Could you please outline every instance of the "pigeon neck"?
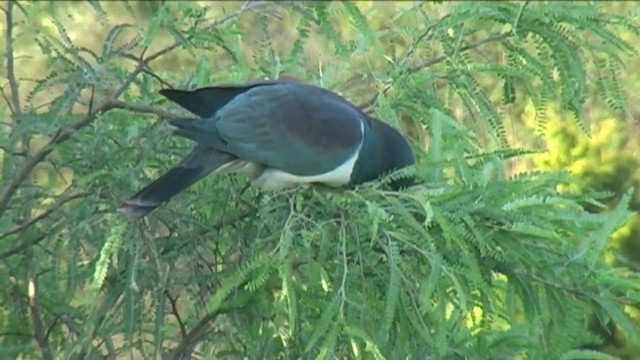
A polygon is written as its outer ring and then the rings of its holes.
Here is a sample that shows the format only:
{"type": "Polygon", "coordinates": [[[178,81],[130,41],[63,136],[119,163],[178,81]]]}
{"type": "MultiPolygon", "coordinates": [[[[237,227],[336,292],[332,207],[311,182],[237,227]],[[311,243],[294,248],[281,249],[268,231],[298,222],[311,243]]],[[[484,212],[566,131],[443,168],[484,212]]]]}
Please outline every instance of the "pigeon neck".
{"type": "MultiPolygon", "coordinates": [[[[395,171],[414,164],[415,160],[411,149],[399,132],[390,126],[378,120],[367,117],[363,119],[363,139],[361,148],[351,176],[351,183],[355,185],[374,180],[381,176],[387,175],[395,171]]],[[[397,186],[392,183],[392,188],[403,187],[407,184],[402,184],[398,183],[397,186]]]]}

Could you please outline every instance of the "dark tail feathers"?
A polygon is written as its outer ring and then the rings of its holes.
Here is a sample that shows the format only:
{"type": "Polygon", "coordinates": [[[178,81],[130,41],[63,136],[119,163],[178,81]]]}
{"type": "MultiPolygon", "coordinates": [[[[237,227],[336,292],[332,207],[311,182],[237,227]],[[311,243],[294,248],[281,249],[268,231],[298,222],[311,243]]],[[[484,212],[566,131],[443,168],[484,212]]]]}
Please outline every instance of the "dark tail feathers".
{"type": "Polygon", "coordinates": [[[171,127],[172,133],[189,139],[205,146],[223,151],[227,148],[225,144],[218,133],[217,129],[211,120],[203,119],[175,119],[168,122],[171,127]]]}
{"type": "Polygon", "coordinates": [[[119,212],[123,213],[132,218],[137,219],[142,218],[162,204],[185,190],[222,166],[236,159],[233,155],[200,146],[196,146],[192,152],[175,167],[145,187],[122,204],[118,209],[119,212]]]}
{"type": "Polygon", "coordinates": [[[207,175],[210,171],[203,167],[190,168],[182,167],[175,167],[145,187],[122,204],[118,209],[119,212],[123,213],[132,218],[138,219],[143,217],[154,210],[162,204],[183,191],[207,175]]]}

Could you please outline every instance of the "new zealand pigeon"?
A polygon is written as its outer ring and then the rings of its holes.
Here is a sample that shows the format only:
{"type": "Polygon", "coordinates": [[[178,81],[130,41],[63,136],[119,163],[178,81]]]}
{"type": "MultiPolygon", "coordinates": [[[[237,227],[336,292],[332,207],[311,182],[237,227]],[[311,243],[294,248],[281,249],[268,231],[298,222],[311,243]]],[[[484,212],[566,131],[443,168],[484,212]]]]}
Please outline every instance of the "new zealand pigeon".
{"type": "MultiPolygon", "coordinates": [[[[362,184],[413,164],[415,160],[409,145],[404,137],[392,127],[367,115],[338,95],[322,88],[294,81],[277,80],[255,82],[246,84],[213,86],[190,91],[169,89],[161,90],[160,94],[198,116],[194,119],[169,120],[173,133],[196,142],[194,148],[181,162],[126,201],[118,210],[133,218],[140,218],[211,173],[241,173],[249,177],[253,185],[268,190],[278,190],[294,186],[314,183],[332,187],[362,184]]],[[[397,189],[412,182],[397,181],[393,187],[397,189]]]]}

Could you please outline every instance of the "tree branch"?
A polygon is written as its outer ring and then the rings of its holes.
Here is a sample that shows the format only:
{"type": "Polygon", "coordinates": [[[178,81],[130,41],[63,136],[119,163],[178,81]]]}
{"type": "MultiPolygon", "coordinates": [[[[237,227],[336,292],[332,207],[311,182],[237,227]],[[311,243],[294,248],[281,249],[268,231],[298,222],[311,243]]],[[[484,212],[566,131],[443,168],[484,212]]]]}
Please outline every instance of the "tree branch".
{"type": "MultiPolygon", "coordinates": [[[[219,19],[215,20],[211,23],[203,27],[202,30],[208,30],[216,27],[221,25],[234,18],[247,11],[254,10],[267,5],[271,5],[273,3],[269,1],[246,1],[238,10],[234,11],[219,19]]],[[[175,43],[147,57],[146,62],[147,63],[151,62],[174,50],[182,45],[182,42],[176,41],[175,43]]],[[[191,39],[188,36],[187,39],[191,39]]]]}
{"type": "MultiPolygon", "coordinates": [[[[502,41],[514,35],[512,32],[501,34],[495,34],[481,40],[446,53],[444,55],[433,58],[419,65],[408,69],[407,74],[414,74],[445,61],[456,53],[462,52],[475,49],[489,43],[502,41]]],[[[369,99],[358,106],[362,111],[366,111],[370,107],[374,105],[379,97],[380,93],[377,93],[369,99]]],[[[384,95],[390,89],[393,83],[389,82],[385,86],[382,92],[384,95]]]]}
{"type": "Polygon", "coordinates": [[[33,337],[33,334],[29,333],[17,332],[6,331],[8,332],[0,332],[0,337],[22,337],[29,338],[33,337]]]}
{"type": "Polygon", "coordinates": [[[179,313],[177,303],[177,298],[179,297],[173,298],[171,295],[168,290],[164,290],[164,294],[168,299],[169,300],[172,311],[178,323],[181,335],[184,339],[187,335],[187,333],[186,328],[182,319],[179,313]]]}
{"type": "MultiPolygon", "coordinates": [[[[65,197],[57,203],[52,206],[41,214],[17,226],[12,229],[0,234],[0,240],[9,236],[20,232],[26,229],[31,226],[35,223],[51,215],[55,211],[61,207],[66,203],[72,200],[87,196],[91,194],[90,192],[80,192],[65,197]]],[[[9,256],[18,252],[25,249],[23,248],[17,251],[15,251],[15,248],[0,254],[0,260],[6,257],[9,252],[9,256]]],[[[15,247],[17,248],[21,246],[15,247]]]]}
{"type": "MultiPolygon", "coordinates": [[[[217,310],[207,314],[197,322],[195,326],[186,334],[176,348],[174,349],[169,357],[170,359],[179,360],[184,358],[184,355],[189,354],[192,350],[208,332],[211,323],[216,320],[219,315],[228,313],[235,310],[240,310],[246,307],[250,299],[245,299],[245,300],[217,310]]],[[[238,286],[237,289],[242,289],[247,282],[246,280],[245,282],[238,286]]],[[[227,301],[230,299],[227,296],[227,301]]]]}
{"type": "MultiPolygon", "coordinates": [[[[12,198],[15,194],[19,187],[28,177],[35,167],[49,155],[53,151],[54,147],[68,140],[76,132],[88,125],[99,116],[126,103],[116,101],[126,90],[138,75],[145,70],[146,66],[152,61],[181,46],[182,42],[176,41],[175,43],[144,58],[144,50],[139,61],[135,68],[124,81],[122,85],[103,103],[80,120],[66,128],[60,128],[57,132],[46,144],[46,145],[25,162],[23,166],[9,182],[2,192],[0,199],[0,216],[6,211],[12,198]]],[[[206,26],[203,30],[210,29],[220,25],[246,11],[271,4],[270,2],[247,1],[241,7],[241,8],[206,26]]],[[[156,110],[151,111],[147,108],[139,105],[137,109],[146,110],[141,112],[158,113],[156,110]]],[[[12,19],[8,15],[8,20],[12,19]]],[[[12,27],[9,24],[8,29],[12,27]]]]}
{"type": "MultiPolygon", "coordinates": [[[[53,151],[54,147],[70,139],[74,133],[88,125],[100,115],[114,109],[114,104],[108,100],[77,122],[66,128],[60,128],[54,136],[43,147],[24,163],[22,167],[5,188],[0,199],[0,216],[5,212],[12,198],[19,187],[27,178],[34,168],[48,156],[53,151]]],[[[124,81],[122,85],[112,94],[111,98],[115,99],[122,95],[135,78],[142,70],[146,64],[146,60],[142,59],[135,68],[124,81]]]]}
{"type": "MultiPolygon", "coordinates": [[[[34,337],[43,360],[53,360],[53,356],[46,336],[46,329],[43,322],[39,305],[38,280],[37,275],[31,275],[28,284],[28,292],[29,302],[28,300],[29,313],[31,318],[32,326],[34,330],[34,337]]],[[[34,267],[34,263],[29,266],[34,267]]],[[[34,271],[32,268],[30,272],[34,271]]]]}
{"type": "MultiPolygon", "coordinates": [[[[512,36],[513,34],[512,32],[508,32],[503,34],[495,34],[471,44],[461,47],[454,51],[462,52],[475,49],[489,43],[502,41],[512,36]]],[[[445,60],[453,55],[453,52],[449,52],[444,55],[434,58],[419,65],[415,67],[409,69],[409,74],[413,74],[423,70],[436,64],[444,62],[445,60]]]]}
{"type": "Polygon", "coordinates": [[[118,100],[112,100],[108,102],[112,109],[119,109],[128,110],[132,112],[152,114],[156,115],[161,118],[166,119],[177,119],[181,117],[174,114],[163,110],[146,105],[133,104],[118,100]]]}
{"type": "Polygon", "coordinates": [[[189,331],[172,353],[170,357],[172,359],[178,360],[182,359],[184,354],[194,346],[198,343],[199,339],[205,334],[211,322],[215,320],[221,312],[217,310],[216,312],[207,314],[201,319],[198,322],[191,331],[189,331]]]}
{"type": "MultiPolygon", "coordinates": [[[[218,232],[223,228],[233,225],[250,217],[257,213],[257,208],[252,208],[245,211],[239,212],[234,214],[227,217],[223,216],[218,220],[216,224],[212,226],[208,226],[204,228],[201,234],[198,238],[206,239],[207,232],[212,231],[218,232]]],[[[191,245],[186,242],[181,242],[176,248],[168,246],[163,248],[160,255],[166,255],[172,251],[176,252],[180,252],[184,248],[191,245]]]]}
{"type": "Polygon", "coordinates": [[[8,257],[12,256],[27,249],[32,246],[36,245],[42,241],[46,238],[47,238],[47,233],[43,233],[33,238],[29,241],[16,246],[9,250],[4,252],[5,253],[0,254],[0,259],[4,259],[8,257]]]}
{"type": "Polygon", "coordinates": [[[14,61],[13,34],[14,23],[13,22],[13,10],[14,0],[9,0],[5,12],[5,20],[6,28],[5,39],[6,55],[5,53],[6,61],[6,66],[7,78],[10,88],[11,103],[7,104],[11,110],[13,116],[21,114],[21,108],[18,83],[16,78],[14,61]]]}
{"type": "Polygon", "coordinates": [[[35,167],[47,157],[53,150],[55,146],[64,142],[70,138],[76,131],[86,126],[101,114],[111,110],[112,106],[109,102],[105,102],[94,111],[90,113],[83,118],[67,128],[62,128],[48,141],[44,147],[37,152],[24,163],[22,167],[10,181],[3,191],[0,200],[0,216],[5,212],[12,198],[19,187],[28,177],[35,167]]]}

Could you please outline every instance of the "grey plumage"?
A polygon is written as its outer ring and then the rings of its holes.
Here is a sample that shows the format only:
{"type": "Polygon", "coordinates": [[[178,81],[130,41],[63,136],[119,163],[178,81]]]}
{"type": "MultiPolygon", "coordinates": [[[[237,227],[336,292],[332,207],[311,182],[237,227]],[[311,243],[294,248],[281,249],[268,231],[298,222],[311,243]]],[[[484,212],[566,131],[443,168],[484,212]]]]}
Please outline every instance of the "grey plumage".
{"type": "Polygon", "coordinates": [[[223,171],[245,173],[254,184],[270,191],[301,184],[322,183],[329,186],[340,186],[366,182],[392,171],[413,164],[414,158],[409,145],[401,134],[387,124],[368,116],[338,95],[322,88],[290,81],[269,81],[241,85],[217,86],[190,91],[174,90],[162,90],[161,94],[199,117],[169,121],[174,134],[196,142],[192,152],[173,168],[130,198],[118,210],[134,218],[140,218],[211,173],[223,171]]]}

